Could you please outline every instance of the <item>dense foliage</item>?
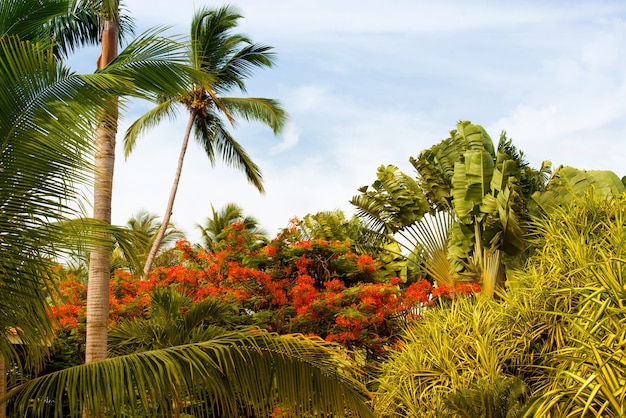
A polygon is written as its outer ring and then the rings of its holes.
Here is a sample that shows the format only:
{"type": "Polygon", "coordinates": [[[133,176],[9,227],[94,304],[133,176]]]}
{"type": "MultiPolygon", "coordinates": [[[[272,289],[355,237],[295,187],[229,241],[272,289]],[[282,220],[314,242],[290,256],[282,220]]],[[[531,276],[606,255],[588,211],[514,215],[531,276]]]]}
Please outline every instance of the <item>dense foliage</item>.
{"type": "MultiPolygon", "coordinates": [[[[175,245],[181,261],[178,265],[154,268],[147,280],[140,281],[127,271],[117,269],[111,282],[111,321],[113,325],[129,319],[143,317],[149,312],[154,291],[168,289],[188,297],[192,305],[209,299],[229,308],[230,316],[225,322],[231,326],[256,326],[283,334],[296,333],[319,336],[329,341],[335,341],[351,349],[362,349],[371,358],[384,353],[396,343],[401,329],[409,318],[420,315],[424,308],[433,305],[438,299],[452,298],[456,294],[470,294],[480,289],[476,284],[459,285],[455,287],[442,286],[435,288],[423,278],[406,284],[398,277],[389,279],[378,273],[379,264],[369,255],[354,252],[349,241],[297,240],[296,225],[292,225],[266,245],[257,248],[247,240],[244,226],[240,223],[234,223],[225,227],[221,240],[215,243],[213,252],[180,239],[175,245]]],[[[70,274],[62,277],[56,298],[59,303],[51,310],[64,332],[82,332],[85,317],[84,302],[86,287],[79,278],[70,274]]]]}
{"type": "Polygon", "coordinates": [[[376,408],[385,416],[401,417],[410,416],[451,416],[466,417],[483,416],[514,417],[518,416],[575,417],[588,416],[621,417],[625,414],[626,394],[623,383],[626,376],[623,345],[624,337],[624,263],[626,202],[623,195],[608,200],[591,195],[556,210],[549,216],[536,222],[536,252],[522,269],[511,271],[508,290],[499,294],[499,300],[484,298],[458,300],[448,309],[430,309],[424,317],[407,328],[401,350],[396,351],[384,365],[375,402],[376,408]]]}

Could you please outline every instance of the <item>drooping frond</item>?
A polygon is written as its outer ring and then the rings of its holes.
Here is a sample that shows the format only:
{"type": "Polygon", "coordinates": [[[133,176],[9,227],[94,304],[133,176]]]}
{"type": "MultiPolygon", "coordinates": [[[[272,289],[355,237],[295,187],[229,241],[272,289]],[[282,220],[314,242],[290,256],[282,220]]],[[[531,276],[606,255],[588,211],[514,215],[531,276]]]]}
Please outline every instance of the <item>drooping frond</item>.
{"type": "Polygon", "coordinates": [[[17,330],[20,340],[34,348],[45,346],[50,324],[46,312],[45,281],[55,264],[56,243],[67,242],[67,232],[60,228],[59,223],[77,214],[77,208],[68,202],[81,199],[75,185],[89,183],[90,176],[91,139],[95,124],[95,112],[109,88],[114,90],[120,86],[111,77],[103,75],[82,76],[74,75],[50,53],[50,48],[22,41],[16,36],[0,37],[0,136],[0,231],[0,291],[4,296],[0,297],[0,350],[10,358],[11,345],[6,343],[8,329],[17,330]]]}
{"type": "MultiPolygon", "coordinates": [[[[368,400],[367,391],[353,376],[353,362],[334,350],[333,346],[321,340],[292,335],[280,336],[256,330],[226,334],[205,342],[112,358],[67,369],[34,379],[12,390],[9,394],[21,414],[28,408],[38,415],[51,405],[61,405],[64,400],[77,417],[85,407],[96,413],[104,408],[109,415],[118,417],[146,413],[150,416],[160,411],[170,411],[173,404],[183,405],[187,413],[207,415],[212,412],[220,416],[236,416],[240,410],[256,416],[270,416],[277,406],[295,416],[302,416],[307,414],[370,417],[374,415],[367,405],[368,400]],[[94,399],[107,399],[106,404],[89,402],[94,399]]],[[[60,417],[62,413],[60,406],[53,416],[60,417]]]]}
{"type": "Polygon", "coordinates": [[[276,135],[282,132],[288,117],[286,112],[277,100],[262,98],[251,98],[221,97],[220,100],[225,109],[231,114],[242,117],[247,121],[258,121],[270,127],[276,135]]]}
{"type": "Polygon", "coordinates": [[[135,148],[137,140],[145,134],[149,130],[157,126],[162,120],[167,118],[173,120],[177,115],[175,103],[171,100],[164,100],[152,108],[142,115],[129,126],[124,137],[124,154],[127,159],[135,148]]]}
{"type": "Polygon", "coordinates": [[[264,192],[261,174],[259,167],[255,164],[242,147],[230,134],[224,127],[222,122],[218,115],[209,112],[204,119],[195,119],[195,134],[196,138],[203,147],[210,161],[214,163],[216,154],[222,158],[223,162],[234,167],[236,169],[244,172],[249,182],[255,186],[260,192],[264,192]]]}

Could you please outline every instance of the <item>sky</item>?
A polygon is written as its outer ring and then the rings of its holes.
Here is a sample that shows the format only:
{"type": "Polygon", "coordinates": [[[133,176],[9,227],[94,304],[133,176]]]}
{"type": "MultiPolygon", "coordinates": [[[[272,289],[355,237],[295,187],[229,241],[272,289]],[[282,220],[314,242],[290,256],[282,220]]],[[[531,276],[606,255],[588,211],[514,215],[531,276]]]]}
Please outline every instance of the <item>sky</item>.
{"type": "MultiPolygon", "coordinates": [[[[415,174],[408,160],[445,138],[461,119],[482,125],[496,143],[503,129],[535,169],[546,159],[554,166],[567,165],[581,169],[612,170],[622,178],[626,173],[626,2],[622,0],[539,1],[365,0],[241,0],[229,2],[244,15],[237,31],[248,35],[254,42],[273,46],[278,59],[275,68],[260,70],[247,82],[247,93],[233,92],[233,96],[277,98],[290,115],[285,133],[277,138],[265,125],[241,121],[230,131],[261,169],[266,193],[260,195],[241,173],[219,162],[213,167],[197,143],[190,143],[171,220],[192,243],[200,240],[196,224],[204,224],[213,206],[218,210],[231,201],[243,208],[245,215],[254,217],[272,238],[296,216],[339,209],[350,216],[355,212],[349,201],[360,187],[375,181],[377,166],[393,164],[408,174],[415,174]]],[[[123,225],[142,209],[162,217],[172,183],[187,118],[182,113],[176,121],[166,121],[140,139],[133,153],[125,160],[121,147],[125,128],[152,105],[145,102],[131,102],[120,124],[113,199],[113,223],[123,225]]],[[[204,7],[215,8],[228,3],[181,0],[125,0],[126,7],[135,20],[139,32],[157,26],[171,26],[167,33],[187,35],[193,13],[204,7]]],[[[86,50],[73,58],[75,71],[92,72],[98,52],[86,50]]]]}

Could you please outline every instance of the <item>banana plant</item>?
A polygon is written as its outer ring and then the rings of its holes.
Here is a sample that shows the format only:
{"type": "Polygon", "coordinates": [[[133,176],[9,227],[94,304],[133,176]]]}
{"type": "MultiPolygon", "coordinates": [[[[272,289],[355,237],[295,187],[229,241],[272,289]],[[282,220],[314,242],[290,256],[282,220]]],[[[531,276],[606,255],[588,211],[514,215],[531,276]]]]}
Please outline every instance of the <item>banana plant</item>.
{"type": "Polygon", "coordinates": [[[504,255],[515,256],[525,249],[525,235],[522,224],[527,216],[526,201],[521,184],[523,170],[529,171],[523,160],[523,154],[518,152],[502,132],[497,148],[488,134],[481,126],[465,121],[458,124],[456,130],[451,132],[451,138],[434,147],[444,147],[452,145],[456,148],[455,153],[445,150],[438,150],[439,154],[457,157],[457,161],[451,160],[449,165],[453,166],[451,181],[451,202],[457,221],[452,226],[449,244],[449,255],[453,273],[481,282],[484,293],[492,297],[498,285],[504,281],[504,255]]]}
{"type": "Polygon", "coordinates": [[[427,272],[438,284],[453,284],[458,281],[482,281],[484,294],[493,295],[498,283],[504,281],[504,257],[518,255],[525,247],[525,234],[522,226],[527,217],[526,202],[532,192],[543,189],[546,174],[551,169],[547,163],[538,171],[529,167],[522,154],[502,132],[497,148],[484,128],[462,120],[448,137],[410,160],[418,175],[414,178],[403,173],[394,166],[379,167],[376,179],[371,187],[365,186],[358,190],[362,193],[350,201],[357,207],[357,215],[365,219],[372,229],[398,236],[398,240],[406,251],[420,255],[427,272]]]}
{"type": "Polygon", "coordinates": [[[576,201],[581,201],[592,187],[597,197],[602,198],[607,198],[611,196],[617,196],[626,192],[626,188],[624,184],[626,178],[620,179],[613,171],[597,170],[581,170],[568,166],[560,166],[554,172],[549,181],[545,190],[537,191],[532,194],[532,199],[542,213],[551,213],[556,207],[576,201]]]}

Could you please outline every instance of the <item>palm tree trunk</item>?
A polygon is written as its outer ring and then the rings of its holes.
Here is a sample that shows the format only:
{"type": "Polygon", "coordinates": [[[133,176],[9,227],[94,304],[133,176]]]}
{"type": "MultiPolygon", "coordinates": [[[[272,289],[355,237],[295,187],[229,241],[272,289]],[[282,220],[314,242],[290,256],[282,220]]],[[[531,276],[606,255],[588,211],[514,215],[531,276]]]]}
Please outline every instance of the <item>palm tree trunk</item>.
{"type": "Polygon", "coordinates": [[[144,266],[142,280],[147,279],[151,268],[170,221],[174,203],[183,167],[184,159],[193,126],[195,119],[195,111],[191,110],[190,114],[178,161],[177,169],[175,175],[166,210],[164,214],[163,220],[156,237],[152,245],[144,266]]]}
{"type": "MultiPolygon", "coordinates": [[[[86,346],[85,363],[106,359],[107,343],[107,332],[109,308],[110,257],[111,245],[98,245],[92,249],[90,258],[87,301],[86,346]]],[[[100,110],[100,121],[96,131],[95,146],[94,212],[94,218],[110,224],[111,218],[112,189],[115,155],[115,139],[117,131],[118,109],[117,100],[112,100],[105,103],[100,110]]],[[[117,54],[118,48],[119,20],[117,13],[103,13],[102,22],[102,37],[101,54],[97,62],[98,69],[104,68],[117,54]]]]}
{"type": "MultiPolygon", "coordinates": [[[[105,359],[107,354],[107,337],[109,314],[109,290],[111,245],[96,245],[92,250],[90,257],[87,295],[85,361],[87,363],[105,359]]],[[[115,157],[115,148],[118,119],[118,103],[116,98],[105,102],[100,110],[99,120],[95,135],[94,188],[94,218],[109,224],[111,223],[112,191],[115,157]]],[[[118,54],[119,17],[119,4],[117,0],[103,1],[101,23],[102,32],[101,47],[101,53],[97,61],[97,68],[102,69],[118,54]]],[[[91,408],[95,405],[85,405],[83,412],[83,417],[103,417],[104,413],[96,414],[91,408]]],[[[91,402],[100,402],[100,406],[104,404],[104,399],[95,399],[91,402]]]]}

